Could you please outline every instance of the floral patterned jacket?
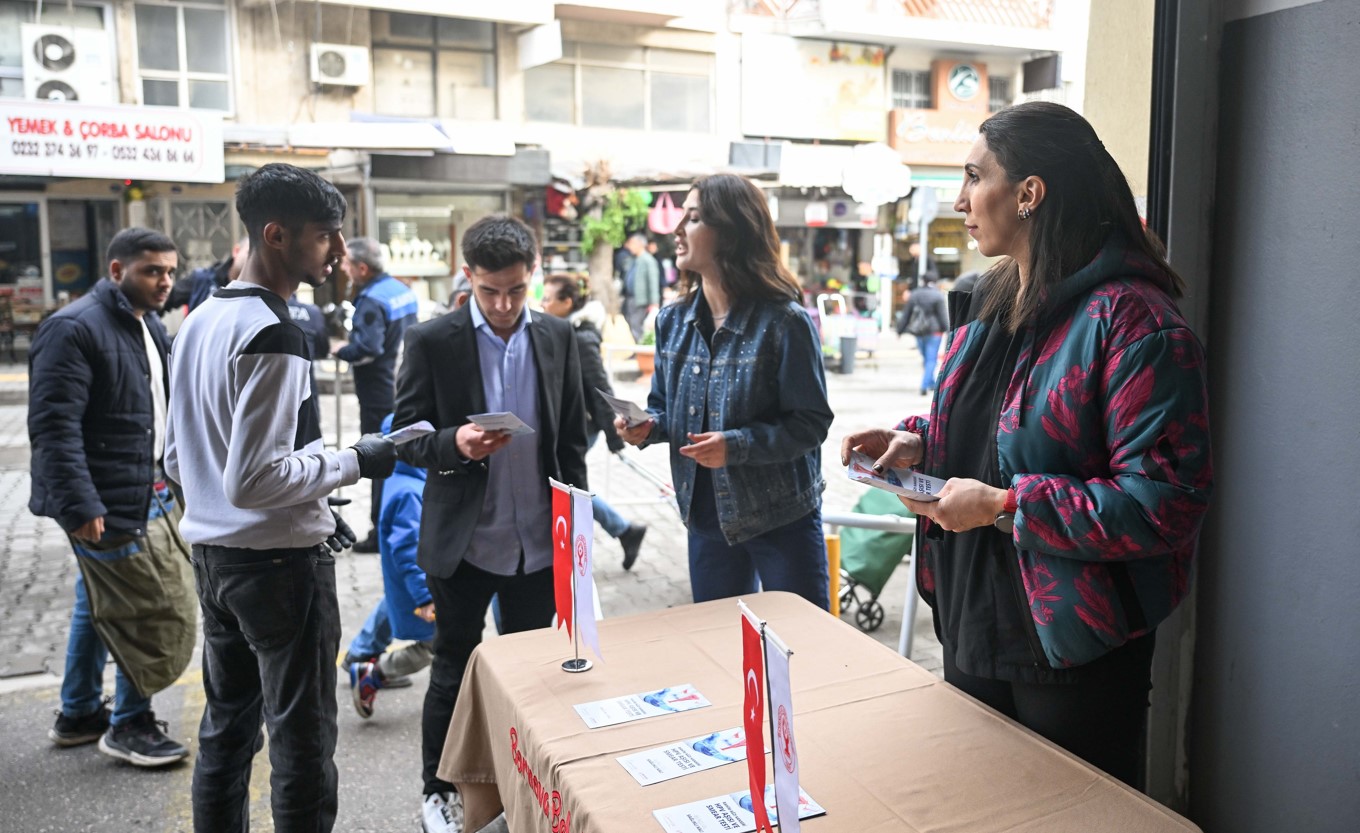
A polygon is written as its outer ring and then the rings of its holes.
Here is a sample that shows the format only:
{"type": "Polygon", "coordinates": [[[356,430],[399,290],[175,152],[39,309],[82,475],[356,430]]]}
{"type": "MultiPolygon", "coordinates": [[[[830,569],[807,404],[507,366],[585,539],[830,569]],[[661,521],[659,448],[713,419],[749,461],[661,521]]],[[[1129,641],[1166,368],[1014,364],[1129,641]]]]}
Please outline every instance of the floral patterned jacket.
{"type": "MultiPolygon", "coordinates": [[[[1203,349],[1168,294],[1169,280],[1151,261],[1111,239],[1091,263],[1053,288],[1043,302],[1038,324],[1022,330],[1022,348],[1004,396],[996,437],[1000,471],[1016,491],[1018,502],[1013,539],[1037,641],[1053,669],[1082,665],[1155,628],[1186,595],[1198,534],[1213,486],[1203,349]]],[[[974,320],[955,331],[942,365],[940,389],[929,417],[908,417],[897,428],[924,435],[926,473],[945,477],[946,432],[958,382],[971,369],[991,324],[974,320]]],[[[922,594],[933,604],[935,565],[942,547],[922,518],[923,556],[915,567],[922,594]]]]}

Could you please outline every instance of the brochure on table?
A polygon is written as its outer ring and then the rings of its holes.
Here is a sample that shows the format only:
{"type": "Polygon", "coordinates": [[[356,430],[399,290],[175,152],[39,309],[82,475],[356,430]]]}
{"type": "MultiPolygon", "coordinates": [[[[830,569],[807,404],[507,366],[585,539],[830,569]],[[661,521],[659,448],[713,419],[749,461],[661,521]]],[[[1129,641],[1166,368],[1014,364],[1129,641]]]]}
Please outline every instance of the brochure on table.
{"type": "Polygon", "coordinates": [[[880,473],[873,470],[876,460],[861,452],[851,451],[847,475],[851,480],[865,484],[916,500],[925,501],[939,501],[938,493],[946,481],[908,469],[894,468],[886,468],[880,473]]]}
{"type": "MultiPolygon", "coordinates": [[[[755,817],[752,812],[751,793],[747,790],[703,800],[652,811],[666,833],[713,833],[718,830],[727,833],[747,833],[756,829],[755,817]]],[[[826,810],[799,789],[799,819],[805,819],[825,814],[826,810]]],[[[770,784],[765,791],[766,809],[772,824],[777,824],[777,811],[774,787],[770,784]]]]}
{"type": "Polygon", "coordinates": [[[514,414],[510,412],[495,412],[468,416],[468,420],[484,431],[488,432],[497,431],[504,432],[511,436],[535,433],[534,429],[522,421],[514,414]]]}
{"type": "Polygon", "coordinates": [[[733,728],[616,758],[641,786],[646,786],[694,773],[745,760],[747,754],[745,732],[740,728],[733,728]]]}
{"type": "Polygon", "coordinates": [[[653,691],[579,704],[573,707],[588,727],[592,729],[710,706],[711,702],[688,683],[653,691]]]}

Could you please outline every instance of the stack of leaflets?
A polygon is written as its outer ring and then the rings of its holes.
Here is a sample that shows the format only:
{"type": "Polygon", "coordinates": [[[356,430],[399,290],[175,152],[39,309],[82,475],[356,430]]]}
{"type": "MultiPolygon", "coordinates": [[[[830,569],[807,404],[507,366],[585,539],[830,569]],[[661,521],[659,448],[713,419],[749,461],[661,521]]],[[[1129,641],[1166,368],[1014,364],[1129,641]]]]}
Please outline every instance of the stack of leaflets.
{"type": "Polygon", "coordinates": [[[852,451],[847,472],[848,477],[852,480],[919,501],[939,501],[938,493],[947,481],[907,469],[885,468],[880,472],[874,470],[875,460],[862,452],[852,451]]]}

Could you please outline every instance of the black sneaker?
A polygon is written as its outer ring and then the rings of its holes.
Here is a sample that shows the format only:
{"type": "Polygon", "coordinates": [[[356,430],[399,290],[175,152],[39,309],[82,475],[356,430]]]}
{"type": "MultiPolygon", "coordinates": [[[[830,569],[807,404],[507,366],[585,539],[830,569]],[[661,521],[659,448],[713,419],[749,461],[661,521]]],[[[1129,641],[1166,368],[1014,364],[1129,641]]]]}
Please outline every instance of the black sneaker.
{"type": "MultiPolygon", "coordinates": [[[[364,663],[378,663],[378,656],[359,656],[347,651],[338,667],[347,671],[355,664],[364,663]]],[[[413,686],[413,682],[410,676],[385,676],[382,688],[405,688],[413,686]]]]}
{"type": "Polygon", "coordinates": [[[107,706],[101,705],[98,710],[90,714],[77,717],[69,717],[59,711],[56,712],[57,718],[53,727],[49,730],[48,737],[60,747],[71,747],[90,743],[99,739],[109,727],[110,711],[107,706]]]}
{"type": "Polygon", "coordinates": [[[167,722],[155,720],[154,712],[148,711],[119,726],[111,726],[99,741],[99,748],[104,754],[127,761],[140,767],[159,767],[179,762],[188,757],[189,752],[183,745],[167,737],[164,733],[168,726],[167,722]]]}
{"type": "Polygon", "coordinates": [[[631,524],[618,538],[624,553],[624,557],[622,565],[624,570],[630,570],[638,557],[642,540],[646,533],[648,528],[645,524],[631,524]]]}

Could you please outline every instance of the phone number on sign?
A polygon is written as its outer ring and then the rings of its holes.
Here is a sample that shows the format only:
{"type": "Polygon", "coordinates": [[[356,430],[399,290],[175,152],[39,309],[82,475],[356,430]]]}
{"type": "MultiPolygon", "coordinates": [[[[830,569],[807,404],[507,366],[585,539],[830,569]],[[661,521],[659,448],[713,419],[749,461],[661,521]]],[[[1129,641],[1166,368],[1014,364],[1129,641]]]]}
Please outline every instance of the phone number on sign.
{"type": "Polygon", "coordinates": [[[154,147],[140,148],[135,145],[110,145],[106,146],[90,143],[14,140],[10,146],[11,156],[26,157],[80,159],[95,159],[102,158],[117,161],[183,162],[192,163],[195,159],[195,152],[154,147]]]}

